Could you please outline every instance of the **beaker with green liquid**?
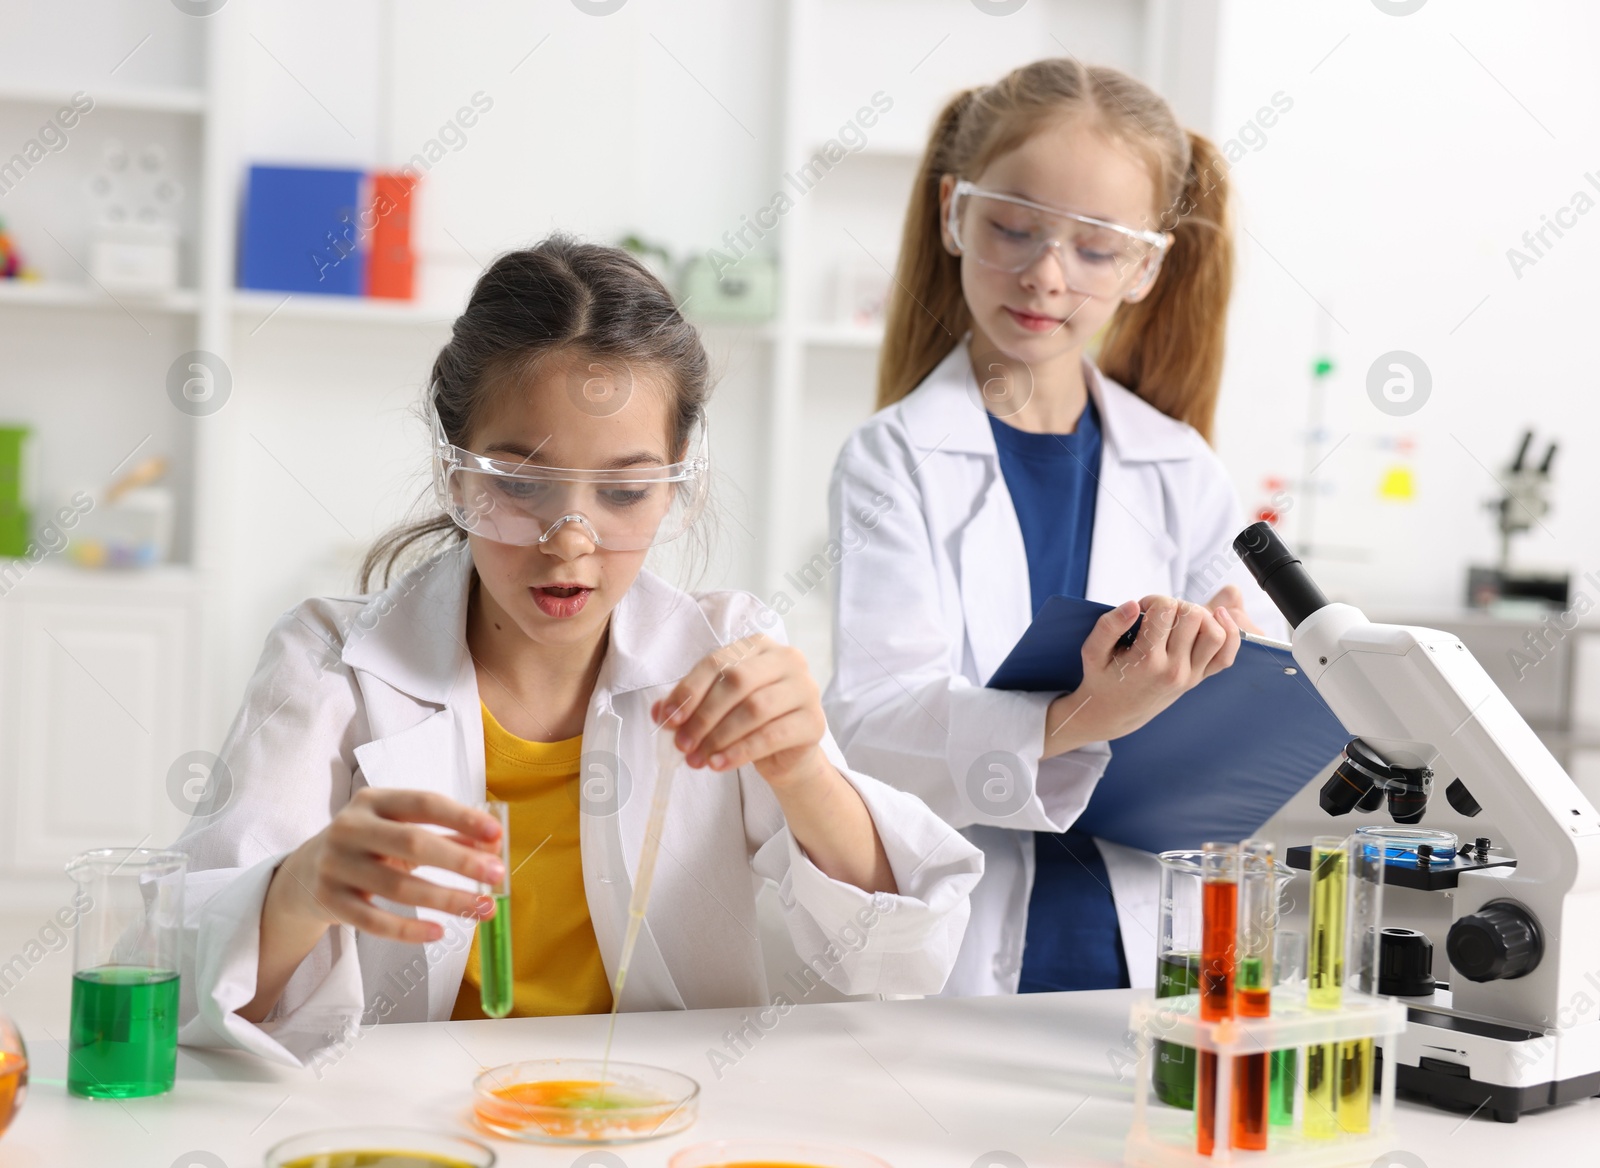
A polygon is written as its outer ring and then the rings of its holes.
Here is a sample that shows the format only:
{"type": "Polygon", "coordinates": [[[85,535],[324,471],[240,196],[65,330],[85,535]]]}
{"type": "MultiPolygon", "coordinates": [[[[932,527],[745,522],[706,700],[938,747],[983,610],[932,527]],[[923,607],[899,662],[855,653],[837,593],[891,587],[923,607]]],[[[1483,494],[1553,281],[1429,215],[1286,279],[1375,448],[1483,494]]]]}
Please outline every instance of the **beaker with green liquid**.
{"type": "MultiPolygon", "coordinates": [[[[1160,895],[1157,940],[1157,962],[1155,995],[1159,1000],[1198,992],[1201,931],[1201,853],[1196,850],[1176,850],[1160,853],[1160,895]]],[[[1193,1109],[1197,1052],[1191,1048],[1159,1039],[1153,1053],[1153,1086],[1157,1097],[1169,1106],[1193,1109]]]]}
{"type": "Polygon", "coordinates": [[[67,1089],[81,1097],[120,1099],[161,1094],[174,1087],[179,1005],[179,959],[187,856],[181,851],[140,848],[107,848],[85,852],[67,864],[67,873],[80,885],[77,902],[80,914],[75,932],[67,1089]]]}

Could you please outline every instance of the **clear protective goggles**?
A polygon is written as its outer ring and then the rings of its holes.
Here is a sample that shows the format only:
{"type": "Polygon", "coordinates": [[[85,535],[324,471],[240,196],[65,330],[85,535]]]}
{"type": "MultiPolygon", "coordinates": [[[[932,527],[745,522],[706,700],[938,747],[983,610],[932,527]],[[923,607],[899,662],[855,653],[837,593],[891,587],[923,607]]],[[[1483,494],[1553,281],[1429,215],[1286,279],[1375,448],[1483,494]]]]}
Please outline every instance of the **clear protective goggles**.
{"type": "Polygon", "coordinates": [[[1140,291],[1155,278],[1171,237],[1053,208],[1018,197],[984,190],[967,180],[959,180],[949,204],[948,230],[958,250],[985,266],[1007,272],[1020,272],[1033,265],[1046,250],[1053,250],[1070,289],[1086,296],[1108,299],[1124,298],[1140,291]]]}
{"type": "Polygon", "coordinates": [[[433,421],[435,487],[442,507],[459,528],[494,542],[518,546],[544,545],[566,528],[576,529],[600,551],[636,551],[672,541],[691,527],[705,507],[708,485],[708,460],[700,455],[667,465],[592,470],[536,465],[529,459],[509,460],[486,457],[448,443],[436,416],[433,421]]]}

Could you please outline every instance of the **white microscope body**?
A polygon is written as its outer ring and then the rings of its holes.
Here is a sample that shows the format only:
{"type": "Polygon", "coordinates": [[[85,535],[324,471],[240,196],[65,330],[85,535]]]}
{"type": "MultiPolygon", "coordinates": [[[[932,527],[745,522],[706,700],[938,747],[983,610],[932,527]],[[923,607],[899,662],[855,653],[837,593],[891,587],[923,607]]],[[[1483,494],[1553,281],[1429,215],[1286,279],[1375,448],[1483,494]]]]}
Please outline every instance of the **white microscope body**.
{"type": "Polygon", "coordinates": [[[1241,535],[1235,545],[1293,625],[1292,654],[1344,727],[1391,767],[1431,770],[1443,784],[1459,777],[1516,858],[1515,865],[1461,871],[1453,900],[1450,954],[1455,964],[1458,931],[1505,942],[1504,961],[1487,967],[1472,961],[1476,981],[1453,968],[1449,990],[1424,1001],[1408,998],[1412,1016],[1395,1052],[1402,1083],[1459,1103],[1477,1097],[1497,1119],[1514,1120],[1521,1111],[1600,1093],[1600,815],[1457,637],[1430,629],[1371,623],[1355,606],[1327,602],[1268,527],[1259,523],[1241,535]]]}

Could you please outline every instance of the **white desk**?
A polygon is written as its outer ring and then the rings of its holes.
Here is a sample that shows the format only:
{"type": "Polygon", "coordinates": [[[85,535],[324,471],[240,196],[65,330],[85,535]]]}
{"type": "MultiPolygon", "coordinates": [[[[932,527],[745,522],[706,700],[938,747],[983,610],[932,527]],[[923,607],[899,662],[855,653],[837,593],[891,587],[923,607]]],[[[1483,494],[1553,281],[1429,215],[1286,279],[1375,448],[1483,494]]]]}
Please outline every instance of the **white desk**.
{"type": "MultiPolygon", "coordinates": [[[[688,1132],[659,1141],[610,1149],[616,1160],[582,1158],[579,1149],[540,1147],[487,1138],[506,1166],[656,1168],[680,1147],[711,1138],[777,1134],[855,1145],[901,1168],[971,1168],[983,1152],[1008,1151],[1028,1167],[1121,1163],[1121,1142],[1131,1116],[1131,1070],[1118,1082],[1109,1054],[1125,1050],[1122,1034],[1133,990],[1002,998],[825,1004],[795,1007],[717,1079],[706,1055],[746,1010],[623,1015],[618,1024],[616,1057],[668,1066],[702,1083],[701,1118],[688,1132]]],[[[322,1078],[231,1053],[181,1051],[177,1089],[168,1096],[120,1103],[74,1099],[64,1091],[65,1051],[37,1030],[27,1035],[35,1062],[33,1087],[18,1121],[0,1141],[0,1168],[216,1168],[259,1168],[265,1148],[289,1135],[321,1127],[370,1122],[459,1128],[467,1123],[471,1078],[479,1068],[525,1058],[600,1056],[605,1017],[562,1018],[381,1026],[368,1030],[322,1078]],[[221,1159],[179,1158],[197,1150],[221,1159]]],[[[1430,1167],[1593,1164],[1600,1144],[1600,1100],[1587,1100],[1506,1125],[1400,1104],[1398,1144],[1430,1167]]]]}

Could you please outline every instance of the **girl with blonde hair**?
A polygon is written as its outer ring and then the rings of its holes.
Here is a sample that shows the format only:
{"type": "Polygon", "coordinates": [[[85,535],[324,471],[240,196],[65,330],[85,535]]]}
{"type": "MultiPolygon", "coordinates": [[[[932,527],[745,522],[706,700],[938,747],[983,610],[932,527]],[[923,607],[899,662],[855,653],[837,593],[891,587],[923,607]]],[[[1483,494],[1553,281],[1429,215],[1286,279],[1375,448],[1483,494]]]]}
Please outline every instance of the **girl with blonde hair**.
{"type": "Polygon", "coordinates": [[[1229,549],[1244,520],[1225,470],[1208,445],[1218,396],[1233,259],[1224,161],[1206,137],[1183,129],[1162,97],[1118,70],[1050,58],[953,97],[936,121],[911,193],[879,370],[878,412],[852,434],[838,458],[830,494],[835,534],[863,510],[879,515],[867,542],[836,569],[835,673],[824,703],[849,762],[918,795],[986,852],[986,871],[973,894],[973,917],[946,994],[1151,985],[1154,971],[1155,858],[1073,828],[1123,737],[1200,681],[1233,663],[1241,631],[1281,631],[1280,619],[1229,549]],[[1047,598],[1058,593],[1113,604],[1083,647],[1084,684],[1070,694],[1002,692],[983,687],[1047,598]],[[1136,646],[1122,651],[1117,643],[1142,615],[1136,646]]]}

